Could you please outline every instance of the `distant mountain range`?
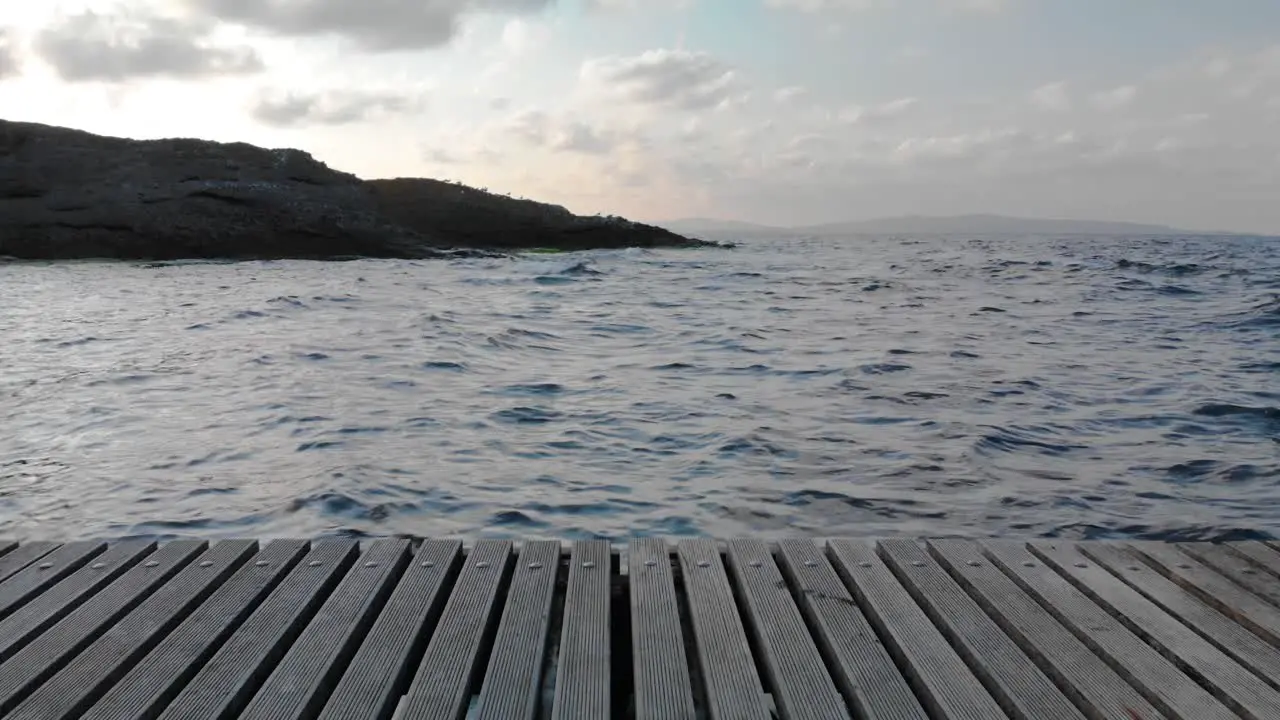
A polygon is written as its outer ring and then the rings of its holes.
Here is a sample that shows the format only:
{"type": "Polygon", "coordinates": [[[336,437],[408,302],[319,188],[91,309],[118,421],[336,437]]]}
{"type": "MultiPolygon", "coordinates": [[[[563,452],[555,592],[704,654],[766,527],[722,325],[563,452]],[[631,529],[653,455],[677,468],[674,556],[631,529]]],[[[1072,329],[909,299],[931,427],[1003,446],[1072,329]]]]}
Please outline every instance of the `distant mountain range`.
{"type": "Polygon", "coordinates": [[[1012,234],[1023,235],[1052,234],[1109,235],[1159,235],[1190,234],[1194,232],[1161,225],[1104,221],[1028,218],[983,214],[949,216],[923,216],[917,215],[794,227],[776,227],[745,222],[704,218],[687,218],[657,224],[675,232],[687,235],[707,233],[774,234],[816,234],[825,235],[848,234],[963,234],[986,235],[1012,234]]]}

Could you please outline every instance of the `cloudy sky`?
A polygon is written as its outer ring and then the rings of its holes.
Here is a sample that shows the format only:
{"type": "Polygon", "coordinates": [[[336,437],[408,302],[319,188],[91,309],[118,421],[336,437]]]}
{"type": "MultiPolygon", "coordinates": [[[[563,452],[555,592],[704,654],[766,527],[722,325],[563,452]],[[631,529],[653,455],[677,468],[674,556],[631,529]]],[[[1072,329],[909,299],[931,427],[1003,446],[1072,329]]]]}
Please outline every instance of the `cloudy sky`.
{"type": "Polygon", "coordinates": [[[976,212],[1157,222],[1193,228],[1280,232],[1280,2],[1270,0],[478,0],[0,0],[0,117],[59,124],[132,137],[190,136],[304,148],[331,165],[369,177],[430,175],[564,204],[581,213],[614,213],[650,220],[702,215],[788,225],[893,215],[976,212]]]}

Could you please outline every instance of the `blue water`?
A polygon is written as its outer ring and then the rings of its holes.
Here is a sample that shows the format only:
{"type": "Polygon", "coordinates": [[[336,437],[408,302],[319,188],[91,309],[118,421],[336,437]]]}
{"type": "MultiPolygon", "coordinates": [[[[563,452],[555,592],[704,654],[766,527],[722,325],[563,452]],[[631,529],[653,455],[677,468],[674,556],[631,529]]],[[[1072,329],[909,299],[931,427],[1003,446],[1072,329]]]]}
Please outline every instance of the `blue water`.
{"type": "Polygon", "coordinates": [[[330,533],[478,536],[782,535],[924,535],[1192,538],[1280,537],[1280,240],[1198,237],[1181,239],[1103,238],[761,239],[731,251],[632,251],[447,262],[364,261],[347,263],[143,264],[82,263],[0,266],[0,536],[74,538],[117,535],[306,536],[330,533]]]}

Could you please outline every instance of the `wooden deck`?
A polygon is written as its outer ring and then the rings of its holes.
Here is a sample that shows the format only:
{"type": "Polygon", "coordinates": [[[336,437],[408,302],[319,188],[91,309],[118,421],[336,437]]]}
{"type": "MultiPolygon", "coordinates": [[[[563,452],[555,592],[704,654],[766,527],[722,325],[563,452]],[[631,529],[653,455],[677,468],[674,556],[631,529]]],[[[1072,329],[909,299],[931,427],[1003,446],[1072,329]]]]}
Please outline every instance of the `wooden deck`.
{"type": "Polygon", "coordinates": [[[559,720],[619,718],[975,720],[1280,719],[1280,546],[1257,542],[1218,544],[924,541],[633,541],[620,550],[605,542],[481,542],[325,539],[298,541],[0,543],[0,716],[17,720],[246,718],[559,720]]]}

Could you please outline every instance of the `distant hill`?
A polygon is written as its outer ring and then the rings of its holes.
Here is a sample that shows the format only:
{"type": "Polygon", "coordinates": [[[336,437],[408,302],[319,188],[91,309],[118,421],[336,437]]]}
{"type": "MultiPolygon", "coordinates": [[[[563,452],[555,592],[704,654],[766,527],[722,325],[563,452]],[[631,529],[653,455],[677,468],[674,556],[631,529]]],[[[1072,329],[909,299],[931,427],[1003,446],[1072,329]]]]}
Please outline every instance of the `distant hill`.
{"type": "Polygon", "coordinates": [[[1188,234],[1192,232],[1163,225],[1087,220],[1029,218],[984,214],[929,216],[917,215],[794,227],[777,227],[737,221],[702,218],[682,219],[659,224],[675,232],[686,234],[762,233],[835,235],[840,234],[874,234],[883,235],[906,234],[1038,235],[1049,234],[1072,235],[1159,235],[1188,234]]]}
{"type": "Polygon", "coordinates": [[[1104,235],[1136,234],[1147,235],[1183,234],[1187,232],[1169,226],[1123,222],[1083,220],[1027,218],[983,214],[953,216],[909,216],[810,226],[797,229],[818,234],[867,233],[882,234],[1071,234],[1104,235]]]}

